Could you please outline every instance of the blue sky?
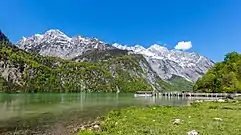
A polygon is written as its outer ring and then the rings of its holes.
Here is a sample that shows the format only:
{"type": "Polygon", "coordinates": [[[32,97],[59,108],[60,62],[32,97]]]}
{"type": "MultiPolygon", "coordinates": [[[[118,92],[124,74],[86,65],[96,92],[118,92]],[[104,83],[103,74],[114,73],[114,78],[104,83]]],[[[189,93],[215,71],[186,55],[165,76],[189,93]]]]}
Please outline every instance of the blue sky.
{"type": "Polygon", "coordinates": [[[191,41],[193,47],[188,52],[197,52],[210,58],[215,61],[221,61],[226,53],[232,51],[236,51],[241,52],[241,0],[148,0],[90,0],[5,0],[1,1],[0,29],[9,37],[11,41],[16,42],[23,36],[27,37],[37,33],[42,33],[49,29],[59,29],[70,36],[80,35],[87,36],[96,37],[104,41],[112,43],[117,42],[123,44],[133,45],[138,44],[148,47],[150,45],[155,43],[166,44],[168,48],[174,48],[179,41],[191,41]]]}

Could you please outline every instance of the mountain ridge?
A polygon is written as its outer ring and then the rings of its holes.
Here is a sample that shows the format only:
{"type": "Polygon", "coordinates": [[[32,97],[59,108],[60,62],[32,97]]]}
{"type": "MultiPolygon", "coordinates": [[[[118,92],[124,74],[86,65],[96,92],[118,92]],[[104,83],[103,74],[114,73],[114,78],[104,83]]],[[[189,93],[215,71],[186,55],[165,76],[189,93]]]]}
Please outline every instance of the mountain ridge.
{"type": "Polygon", "coordinates": [[[191,53],[175,50],[168,50],[166,47],[155,44],[147,48],[137,45],[139,46],[126,46],[120,45],[115,43],[114,46],[120,49],[129,50],[135,51],[133,52],[137,54],[142,54],[152,66],[153,69],[159,73],[159,76],[166,80],[167,79],[171,79],[172,75],[176,75],[181,76],[190,81],[195,81],[201,76],[206,73],[208,69],[212,67],[214,64],[214,62],[206,57],[205,57],[193,52],[191,53]],[[165,75],[165,73],[159,72],[160,70],[158,69],[162,69],[165,68],[164,65],[175,65],[175,67],[179,67],[179,69],[178,70],[170,66],[166,69],[169,69],[173,68],[173,71],[169,71],[173,73],[174,74],[169,75],[165,75]],[[194,72],[190,73],[189,73],[183,70],[192,71],[194,72]],[[194,78],[191,74],[195,74],[194,78]],[[154,62],[153,64],[150,62],[154,62]],[[171,62],[171,64],[167,63],[171,62]],[[184,73],[179,73],[182,72],[184,73]]]}
{"type": "Polygon", "coordinates": [[[143,56],[139,54],[132,54],[125,50],[121,50],[116,48],[107,51],[96,48],[90,51],[88,51],[83,55],[75,60],[65,60],[58,57],[43,56],[38,53],[28,52],[19,48],[10,42],[0,41],[0,92],[8,92],[12,93],[19,92],[83,92],[81,91],[90,92],[114,92],[118,89],[122,92],[131,92],[147,90],[188,90],[185,88],[192,89],[193,84],[181,87],[187,83],[183,79],[175,81],[171,84],[161,79],[151,67],[143,56]],[[84,58],[89,58],[85,61],[77,62],[84,58]],[[104,59],[102,61],[98,58],[104,59]]]}
{"type": "MultiPolygon", "coordinates": [[[[148,62],[152,69],[157,73],[159,77],[167,81],[174,76],[179,76],[184,78],[189,81],[194,82],[200,77],[206,73],[214,64],[214,62],[206,57],[202,56],[197,53],[191,53],[175,50],[169,50],[165,47],[157,44],[151,45],[150,47],[146,48],[140,45],[130,46],[121,45],[117,43],[111,44],[103,42],[96,38],[91,38],[80,36],[75,36],[71,38],[66,35],[58,29],[51,29],[42,34],[36,34],[31,37],[27,38],[23,38],[16,44],[19,48],[29,52],[35,52],[40,54],[44,56],[52,56],[59,57],[65,59],[77,59],[75,58],[83,56],[90,51],[95,50],[104,51],[108,51],[116,49],[124,50],[128,51],[128,54],[139,54],[143,55],[148,62]]],[[[78,61],[84,61],[83,60],[78,61]]]]}

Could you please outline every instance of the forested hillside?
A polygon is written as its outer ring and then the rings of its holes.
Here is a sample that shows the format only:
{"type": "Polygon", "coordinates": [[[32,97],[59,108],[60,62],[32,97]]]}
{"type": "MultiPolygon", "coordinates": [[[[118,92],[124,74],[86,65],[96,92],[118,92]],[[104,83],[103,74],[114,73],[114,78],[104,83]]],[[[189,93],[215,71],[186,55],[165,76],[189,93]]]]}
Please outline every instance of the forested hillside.
{"type": "MultiPolygon", "coordinates": [[[[0,42],[0,64],[1,68],[0,72],[2,75],[1,87],[2,85],[1,91],[13,92],[17,91],[30,92],[66,92],[70,91],[74,92],[81,91],[100,91],[107,92],[116,91],[117,87],[121,90],[127,92],[127,91],[146,90],[152,90],[151,84],[143,77],[140,75],[145,74],[139,65],[139,63],[141,60],[138,55],[128,55],[116,58],[106,62],[97,62],[93,63],[87,62],[76,62],[68,61],[53,57],[43,57],[37,54],[28,53],[6,42],[0,42]],[[13,87],[16,85],[18,87],[13,87]],[[133,74],[129,73],[132,72],[133,74]]],[[[155,85],[155,82],[152,84],[155,85]]]]}
{"type": "Polygon", "coordinates": [[[214,67],[209,70],[206,75],[205,75],[197,81],[194,87],[194,91],[209,92],[226,92],[230,93],[235,92],[241,92],[241,54],[240,54],[236,52],[232,52],[227,54],[226,55],[223,62],[219,62],[214,65],[214,67]]]}

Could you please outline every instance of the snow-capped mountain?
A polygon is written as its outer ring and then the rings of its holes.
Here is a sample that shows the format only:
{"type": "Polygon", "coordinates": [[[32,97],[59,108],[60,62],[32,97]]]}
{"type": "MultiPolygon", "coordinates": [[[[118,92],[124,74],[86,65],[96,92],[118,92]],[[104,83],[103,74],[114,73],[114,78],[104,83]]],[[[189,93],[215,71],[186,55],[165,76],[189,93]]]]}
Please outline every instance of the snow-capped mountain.
{"type": "Polygon", "coordinates": [[[86,38],[81,36],[77,36],[72,38],[69,37],[59,30],[57,29],[53,29],[48,31],[41,35],[42,34],[36,34],[31,37],[27,38],[23,37],[17,44],[17,46],[21,49],[23,49],[30,52],[35,52],[40,54],[44,56],[54,56],[59,57],[65,59],[70,59],[78,56],[84,53],[93,49],[104,50],[109,48],[113,48],[112,46],[102,42],[95,38],[86,38]]]}
{"type": "Polygon", "coordinates": [[[155,44],[146,49],[146,48],[143,47],[138,45],[134,46],[130,46],[122,45],[115,43],[112,45],[120,49],[128,50],[132,51],[137,54],[142,54],[146,59],[150,65],[157,73],[162,79],[167,80],[171,78],[174,75],[180,76],[185,78],[190,81],[195,81],[201,76],[207,72],[214,64],[214,62],[207,58],[196,53],[192,53],[184,52],[176,50],[168,50],[166,47],[155,44]]]}
{"type": "Polygon", "coordinates": [[[86,52],[93,50],[102,50],[102,51],[114,49],[126,50],[130,52],[135,54],[139,54],[143,55],[148,62],[150,66],[159,76],[161,78],[168,81],[170,79],[174,76],[180,76],[190,81],[195,81],[201,76],[207,72],[214,64],[211,60],[207,58],[196,53],[192,53],[184,52],[176,50],[169,50],[165,47],[160,45],[155,44],[149,47],[150,48],[145,48],[139,45],[133,46],[128,46],[122,45],[115,43],[111,45],[103,42],[95,38],[89,38],[78,36],[71,38],[66,35],[62,32],[56,29],[54,30],[50,30],[41,35],[42,34],[36,34],[31,37],[27,38],[22,38],[17,44],[18,47],[27,51],[31,52],[35,52],[40,54],[44,56],[48,55],[49,56],[54,56],[59,57],[65,59],[71,59],[80,56],[86,52]]]}

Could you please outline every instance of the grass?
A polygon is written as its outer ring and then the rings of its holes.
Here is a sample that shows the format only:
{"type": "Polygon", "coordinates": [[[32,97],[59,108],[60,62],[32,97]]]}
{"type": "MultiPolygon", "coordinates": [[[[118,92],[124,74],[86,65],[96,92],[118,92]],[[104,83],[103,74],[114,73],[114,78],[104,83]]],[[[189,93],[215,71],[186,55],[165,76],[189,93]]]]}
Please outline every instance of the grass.
{"type": "Polygon", "coordinates": [[[194,130],[198,131],[199,135],[237,135],[241,134],[241,103],[230,103],[232,102],[225,103],[206,102],[202,103],[195,103],[190,106],[181,107],[161,106],[141,108],[133,107],[125,109],[111,111],[105,118],[101,120],[101,130],[96,132],[87,130],[79,132],[79,135],[101,134],[102,135],[148,135],[186,135],[188,131],[194,130]],[[173,124],[175,119],[179,119],[184,120],[179,124],[173,124]],[[221,118],[222,121],[213,120],[214,118],[221,118]]]}

